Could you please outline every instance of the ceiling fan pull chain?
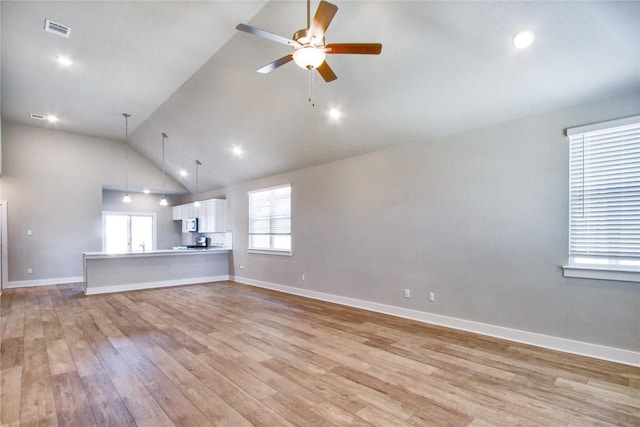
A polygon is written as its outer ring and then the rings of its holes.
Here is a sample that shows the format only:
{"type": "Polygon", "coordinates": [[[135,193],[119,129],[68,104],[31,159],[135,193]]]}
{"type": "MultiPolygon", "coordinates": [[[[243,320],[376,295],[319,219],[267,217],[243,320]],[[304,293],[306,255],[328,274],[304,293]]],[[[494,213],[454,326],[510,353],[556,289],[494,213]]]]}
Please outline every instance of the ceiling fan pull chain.
{"type": "Polygon", "coordinates": [[[313,71],[311,68],[309,71],[309,96],[308,100],[312,107],[315,107],[315,103],[312,101],[313,95],[313,71]]]}

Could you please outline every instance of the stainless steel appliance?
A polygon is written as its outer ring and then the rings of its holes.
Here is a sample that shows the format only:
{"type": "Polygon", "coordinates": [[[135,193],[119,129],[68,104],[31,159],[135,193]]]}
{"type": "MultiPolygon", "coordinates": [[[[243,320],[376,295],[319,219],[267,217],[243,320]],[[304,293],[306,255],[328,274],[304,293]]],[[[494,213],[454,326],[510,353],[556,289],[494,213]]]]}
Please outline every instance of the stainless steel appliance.
{"type": "Polygon", "coordinates": [[[211,239],[208,237],[200,236],[198,237],[197,237],[194,245],[188,245],[187,248],[190,249],[195,249],[208,248],[210,245],[211,239]]]}
{"type": "Polygon", "coordinates": [[[190,232],[197,232],[198,230],[198,218],[194,217],[191,217],[186,219],[186,230],[190,232]]]}

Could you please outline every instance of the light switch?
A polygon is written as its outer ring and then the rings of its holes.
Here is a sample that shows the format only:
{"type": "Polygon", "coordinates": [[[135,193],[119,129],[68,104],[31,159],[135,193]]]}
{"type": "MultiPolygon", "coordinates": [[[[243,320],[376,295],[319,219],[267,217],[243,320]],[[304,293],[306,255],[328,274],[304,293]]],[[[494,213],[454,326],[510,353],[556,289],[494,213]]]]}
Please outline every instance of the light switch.
{"type": "Polygon", "coordinates": [[[27,236],[32,236],[33,234],[32,230],[30,229],[28,230],[27,231],[27,236]]]}

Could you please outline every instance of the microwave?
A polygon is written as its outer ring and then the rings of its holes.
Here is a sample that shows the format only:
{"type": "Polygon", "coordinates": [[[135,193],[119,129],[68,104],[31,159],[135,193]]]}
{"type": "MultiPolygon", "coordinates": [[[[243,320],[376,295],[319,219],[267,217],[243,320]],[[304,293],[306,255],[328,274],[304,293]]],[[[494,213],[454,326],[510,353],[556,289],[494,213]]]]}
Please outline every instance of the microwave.
{"type": "Polygon", "coordinates": [[[196,217],[186,218],[186,230],[189,232],[197,232],[198,230],[198,218],[196,217]]]}

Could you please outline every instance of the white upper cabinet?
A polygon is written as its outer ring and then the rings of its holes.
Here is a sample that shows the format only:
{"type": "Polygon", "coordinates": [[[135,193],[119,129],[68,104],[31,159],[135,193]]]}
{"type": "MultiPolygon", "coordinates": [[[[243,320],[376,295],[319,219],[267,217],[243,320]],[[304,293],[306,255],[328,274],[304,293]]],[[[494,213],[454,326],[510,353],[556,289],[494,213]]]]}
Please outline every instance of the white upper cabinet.
{"type": "Polygon", "coordinates": [[[213,199],[200,202],[200,206],[196,215],[199,219],[198,230],[201,233],[206,233],[225,232],[226,230],[225,218],[226,200],[216,199],[213,199]]]}
{"type": "Polygon", "coordinates": [[[172,220],[182,220],[182,205],[177,205],[179,206],[173,206],[172,209],[172,220]]]}
{"type": "Polygon", "coordinates": [[[226,207],[226,200],[216,199],[201,201],[199,207],[195,207],[193,203],[175,206],[172,209],[172,220],[182,220],[182,232],[187,234],[186,223],[186,219],[194,217],[198,217],[198,232],[203,233],[214,233],[226,231],[225,215],[226,207]]]}

